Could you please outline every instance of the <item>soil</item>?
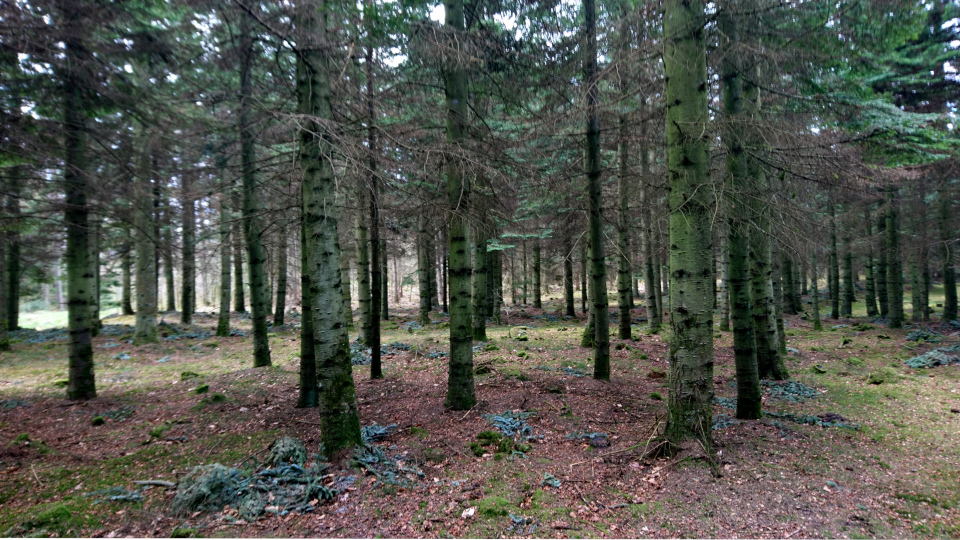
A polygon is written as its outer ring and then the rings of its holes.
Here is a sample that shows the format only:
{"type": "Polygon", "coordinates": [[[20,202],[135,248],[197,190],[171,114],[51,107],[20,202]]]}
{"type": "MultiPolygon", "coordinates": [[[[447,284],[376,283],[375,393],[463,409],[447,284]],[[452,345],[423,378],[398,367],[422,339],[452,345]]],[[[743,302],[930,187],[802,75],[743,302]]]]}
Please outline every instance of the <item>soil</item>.
{"type": "MultiPolygon", "coordinates": [[[[591,351],[578,346],[584,319],[544,318],[545,311],[511,309],[509,324],[526,326],[527,342],[503,325],[488,328],[490,349],[477,353],[474,364],[489,372],[477,376],[478,406],[468,411],[445,410],[446,358],[431,358],[428,353],[446,350],[444,325],[411,331],[387,322],[383,342],[402,341],[414,348],[384,357],[385,380],[369,380],[368,366],[354,369],[362,423],[398,426],[379,446],[424,476],[409,473],[402,483],[381,483],[345,458],[334,464],[333,475],[356,475],[356,481],[311,513],[271,516],[251,523],[238,519],[236,509],[174,516],[169,507],[176,488],[146,486],[142,502],[104,501],[84,494],[110,487],[136,488],[138,479],[176,482],[195,466],[216,462],[239,468],[261,462],[275,438],[290,434],[315,451],[320,438],[317,410],[296,408],[299,332],[295,324],[270,334],[274,367],[251,369],[250,337],[184,339],[136,348],[115,335],[95,338],[99,398],[85,402],[67,401],[55,383],[66,375],[66,342],[15,343],[13,352],[0,353],[0,530],[3,534],[101,537],[182,535],[240,537],[688,537],[693,538],[960,537],[960,447],[958,380],[960,365],[919,371],[903,366],[902,359],[944,345],[903,341],[909,329],[851,328],[862,321],[824,321],[826,331],[814,332],[805,318],[788,316],[788,367],[795,379],[821,392],[817,397],[797,403],[764,397],[764,410],[810,415],[838,415],[860,429],[800,424],[768,417],[716,429],[710,452],[692,442],[672,457],[652,457],[665,421],[668,343],[636,326],[634,340],[611,339],[612,381],[593,381],[591,351]],[[531,411],[532,449],[520,455],[475,454],[469,446],[480,432],[494,429],[486,415],[531,411]],[[898,380],[872,385],[867,375],[885,366],[896,369],[898,380]],[[603,432],[608,447],[586,436],[603,432]],[[130,353],[130,360],[112,359],[120,350],[130,353]],[[547,484],[547,474],[559,480],[559,488],[547,484]],[[206,394],[194,393],[201,383],[210,386],[206,394]],[[91,425],[94,416],[104,416],[104,425],[91,425]],[[181,381],[185,370],[201,375],[181,381]]],[[[735,398],[731,333],[716,333],[716,396],[735,398]]],[[[192,330],[213,330],[216,320],[201,315],[192,330]]],[[[401,323],[415,320],[415,312],[401,310],[392,316],[401,323]]],[[[234,326],[246,330],[249,321],[236,317],[234,326]]],[[[942,328],[948,344],[958,339],[942,328]]],[[[714,414],[735,412],[717,405],[714,414]]]]}

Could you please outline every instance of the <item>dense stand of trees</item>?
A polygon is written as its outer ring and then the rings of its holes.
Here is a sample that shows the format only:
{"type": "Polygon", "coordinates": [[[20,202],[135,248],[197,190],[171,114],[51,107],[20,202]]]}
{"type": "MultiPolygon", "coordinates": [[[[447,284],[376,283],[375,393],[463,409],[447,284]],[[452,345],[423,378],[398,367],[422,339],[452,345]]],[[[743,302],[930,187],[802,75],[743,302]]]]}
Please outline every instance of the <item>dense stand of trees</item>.
{"type": "Polygon", "coordinates": [[[61,1],[5,4],[0,8],[2,227],[0,242],[0,348],[6,349],[23,309],[67,309],[70,333],[68,398],[96,397],[92,342],[108,309],[136,315],[136,343],[156,342],[160,306],[190,325],[198,309],[218,310],[217,335],[230,335],[230,312],[251,312],[254,367],[271,365],[267,327],[288,322],[288,308],[299,308],[302,342],[298,407],[319,407],[325,448],[333,453],[360,441],[348,331],[373,350],[372,378],[380,378],[380,320],[415,289],[422,326],[439,310],[450,316],[448,407],[464,411],[476,405],[472,349],[509,303],[570,317],[587,314],[582,344],[594,351],[594,378],[610,381],[610,317],[620,339],[666,330],[671,345],[666,449],[693,438],[710,445],[715,325],[733,333],[739,418],[760,417],[760,379],[786,379],[784,316],[808,312],[819,329],[822,285],[828,293],[829,318],[852,317],[863,301],[867,315],[895,328],[910,322],[947,322],[957,319],[956,261],[960,172],[956,126],[958,6],[946,0],[785,4],[768,0],[542,3],[445,2],[441,5],[313,0],[292,4],[231,0],[185,3],[61,1]],[[943,287],[944,301],[931,307],[932,288],[943,287]],[[912,310],[903,311],[907,287],[912,310]],[[618,307],[610,311],[610,287],[618,307]]]}

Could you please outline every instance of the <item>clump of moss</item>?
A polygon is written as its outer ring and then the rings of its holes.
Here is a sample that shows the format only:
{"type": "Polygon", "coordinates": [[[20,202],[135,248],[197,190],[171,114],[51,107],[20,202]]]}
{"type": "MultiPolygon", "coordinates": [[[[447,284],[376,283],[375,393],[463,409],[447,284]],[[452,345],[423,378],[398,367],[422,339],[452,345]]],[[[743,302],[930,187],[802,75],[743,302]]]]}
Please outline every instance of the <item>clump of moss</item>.
{"type": "Polygon", "coordinates": [[[202,384],[197,386],[194,390],[195,393],[199,394],[203,394],[208,392],[209,390],[209,385],[207,384],[202,384]]]}
{"type": "Polygon", "coordinates": [[[170,538],[194,538],[197,534],[197,529],[191,528],[178,527],[174,529],[170,534],[170,538]]]}
{"type": "Polygon", "coordinates": [[[105,420],[103,416],[96,416],[91,419],[91,426],[101,426],[105,424],[105,420]]]}
{"type": "Polygon", "coordinates": [[[189,371],[185,371],[181,373],[180,379],[181,381],[185,381],[201,377],[201,375],[195,372],[189,371]]]}
{"type": "Polygon", "coordinates": [[[506,498],[497,496],[480,499],[477,504],[479,514],[488,517],[503,517],[515,512],[519,514],[519,509],[506,498]]]}
{"type": "Polygon", "coordinates": [[[425,428],[418,426],[411,426],[410,430],[410,434],[417,437],[422,438],[429,438],[429,433],[425,428]]]}
{"type": "Polygon", "coordinates": [[[663,399],[662,395],[658,392],[653,392],[648,396],[652,399],[656,401],[662,401],[663,399]]]}
{"type": "Polygon", "coordinates": [[[869,374],[868,381],[871,384],[878,385],[888,383],[895,383],[899,378],[899,374],[895,369],[888,367],[883,367],[869,374]]]}
{"type": "Polygon", "coordinates": [[[171,427],[168,423],[165,422],[161,424],[152,428],[148,431],[148,435],[153,438],[158,439],[160,438],[169,431],[171,427]]]}

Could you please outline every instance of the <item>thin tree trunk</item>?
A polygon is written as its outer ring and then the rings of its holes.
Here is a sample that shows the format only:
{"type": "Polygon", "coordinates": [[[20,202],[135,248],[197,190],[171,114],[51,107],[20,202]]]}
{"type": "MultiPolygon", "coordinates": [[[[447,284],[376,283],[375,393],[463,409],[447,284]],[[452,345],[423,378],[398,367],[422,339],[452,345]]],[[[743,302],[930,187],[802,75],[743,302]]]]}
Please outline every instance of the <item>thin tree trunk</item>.
{"type": "MultiPolygon", "coordinates": [[[[301,214],[300,224],[301,284],[300,290],[301,298],[301,313],[299,385],[297,408],[308,408],[317,407],[319,403],[319,394],[316,356],[315,351],[313,316],[313,304],[311,294],[309,243],[307,239],[306,222],[303,211],[301,214]]],[[[309,186],[303,185],[301,190],[305,190],[309,186]]],[[[301,133],[301,143],[305,137],[301,133]]],[[[301,148],[301,155],[305,152],[301,148]]]]}
{"type": "Polygon", "coordinates": [[[704,2],[700,0],[665,0],[664,5],[664,53],[667,150],[667,170],[670,216],[670,298],[671,330],[668,387],[668,409],[665,436],[674,447],[686,439],[698,439],[709,452],[712,447],[713,339],[710,256],[712,237],[713,198],[709,175],[706,45],[704,2]]]}
{"type": "Polygon", "coordinates": [[[780,268],[782,269],[783,285],[783,308],[785,313],[792,314],[797,314],[795,296],[793,288],[794,280],[794,268],[792,262],[786,250],[780,249],[780,268]]]}
{"type": "MultiPolygon", "coordinates": [[[[244,270],[243,265],[243,234],[241,225],[239,220],[236,220],[233,225],[232,235],[233,251],[233,263],[234,285],[233,289],[234,301],[234,311],[241,313],[246,312],[243,279],[244,270]]],[[[241,199],[235,190],[232,196],[232,202],[233,216],[238,216],[237,212],[241,206],[241,199]]]]}
{"type": "Polygon", "coordinates": [[[811,285],[813,321],[813,329],[816,331],[822,331],[822,323],[820,318],[818,280],[819,279],[816,252],[814,249],[811,253],[811,266],[812,276],[811,285]]]}
{"type": "Polygon", "coordinates": [[[583,0],[584,28],[585,43],[583,59],[586,88],[586,139],[585,172],[587,179],[588,223],[588,233],[590,260],[590,282],[594,312],[594,379],[610,380],[609,329],[609,319],[605,259],[603,241],[599,114],[599,77],[597,67],[596,8],[594,0],[583,0]]]}
{"type": "Polygon", "coordinates": [[[877,261],[876,286],[879,311],[880,317],[885,319],[889,316],[888,309],[887,276],[887,258],[886,235],[886,220],[882,206],[877,213],[877,232],[880,238],[877,261]]]}
{"type": "MultiPolygon", "coordinates": [[[[594,289],[592,280],[588,280],[584,279],[584,297],[587,303],[587,320],[582,334],[580,346],[583,347],[593,348],[595,343],[595,333],[596,329],[595,318],[595,303],[593,297],[593,293],[594,289]]],[[[589,255],[590,247],[587,247],[584,263],[584,267],[588,265],[587,261],[592,259],[589,255]]]]}
{"type": "MultiPolygon", "coordinates": [[[[618,338],[623,339],[631,339],[631,323],[630,310],[632,302],[631,289],[632,281],[630,259],[629,255],[630,249],[628,236],[631,216],[629,209],[630,180],[628,176],[628,163],[627,159],[629,148],[627,140],[627,118],[622,114],[619,119],[619,134],[618,153],[619,157],[618,190],[617,242],[618,262],[617,273],[618,311],[618,338]]],[[[621,36],[621,48],[626,48],[628,41],[627,36],[621,36]]],[[[625,21],[621,21],[621,26],[625,26],[625,21]]]]}
{"type": "Polygon", "coordinates": [[[951,321],[958,319],[958,299],[954,249],[953,246],[956,240],[951,222],[951,216],[953,212],[951,205],[951,195],[946,185],[939,191],[938,218],[938,226],[940,234],[940,251],[944,289],[944,307],[941,321],[951,321]]]}
{"type": "Polygon", "coordinates": [[[20,227],[22,226],[20,204],[22,186],[23,166],[14,166],[9,169],[9,180],[6,187],[7,195],[6,204],[7,216],[10,220],[10,226],[6,234],[7,247],[6,264],[0,267],[6,269],[6,292],[4,303],[0,303],[0,309],[6,309],[6,329],[14,331],[19,328],[21,265],[20,248],[21,250],[20,227]]]}
{"type": "MultiPolygon", "coordinates": [[[[381,285],[381,302],[380,306],[381,310],[380,318],[383,320],[389,320],[389,293],[387,245],[385,239],[380,239],[381,285]]],[[[447,311],[446,298],[446,292],[444,292],[444,310],[447,311]]]]}
{"type": "Polygon", "coordinates": [[[100,243],[101,221],[98,216],[88,217],[90,230],[88,234],[88,244],[90,252],[88,262],[90,266],[89,270],[89,274],[91,281],[91,290],[89,322],[91,337],[98,337],[102,323],[100,317],[100,243]]]}
{"type": "MultiPolygon", "coordinates": [[[[720,269],[719,298],[719,327],[720,331],[725,332],[731,331],[730,320],[731,312],[730,287],[729,283],[730,275],[729,234],[723,235],[720,236],[720,259],[719,263],[720,269]]],[[[748,274],[745,270],[745,280],[748,274]]]]}
{"type": "Polygon", "coordinates": [[[161,254],[163,269],[165,303],[166,311],[171,312],[176,311],[176,297],[174,267],[173,248],[172,215],[172,210],[171,206],[168,202],[163,208],[162,213],[163,230],[161,233],[161,254]]]}
{"type": "Polygon", "coordinates": [[[135,335],[134,333],[134,344],[154,343],[159,340],[157,322],[158,303],[157,258],[157,230],[155,226],[154,197],[151,187],[152,169],[151,171],[153,143],[151,134],[147,136],[139,169],[139,177],[136,182],[135,195],[136,206],[134,210],[137,224],[136,247],[137,254],[136,267],[136,292],[137,298],[135,335]]]}
{"type": "Polygon", "coordinates": [[[430,270],[429,255],[427,248],[427,228],[425,218],[421,217],[420,220],[417,245],[419,310],[418,317],[418,323],[425,327],[430,324],[429,314],[431,306],[430,291],[430,279],[429,274],[430,270]]]}
{"type": "Polygon", "coordinates": [[[528,285],[530,281],[529,276],[528,269],[527,254],[526,243],[525,240],[522,244],[522,293],[521,297],[523,305],[527,305],[528,299],[528,285]]]}
{"type": "Polygon", "coordinates": [[[784,310],[783,280],[780,265],[781,258],[774,254],[772,258],[773,264],[773,277],[772,281],[774,294],[774,305],[777,329],[777,346],[779,353],[777,357],[777,363],[774,367],[774,373],[777,380],[789,378],[784,365],[783,358],[786,353],[786,341],[785,328],[783,316],[784,310]]]}
{"type": "MultiPolygon", "coordinates": [[[[580,271],[581,291],[581,312],[585,314],[589,314],[589,300],[588,295],[587,272],[588,259],[587,254],[588,249],[585,241],[581,245],[580,271]]],[[[588,324],[590,328],[592,333],[592,325],[588,324]]]]}
{"type": "Polygon", "coordinates": [[[372,300],[371,296],[370,247],[368,221],[369,217],[368,213],[371,206],[369,186],[365,182],[358,191],[358,206],[360,210],[355,215],[355,233],[357,269],[357,276],[359,312],[359,343],[366,345],[370,342],[372,300]]]}
{"type": "Polygon", "coordinates": [[[541,294],[542,284],[541,279],[542,275],[541,260],[541,248],[539,240],[535,240],[532,249],[532,254],[533,262],[532,266],[533,276],[532,282],[533,294],[533,307],[536,309],[542,309],[542,301],[541,294]]]}
{"type": "Polygon", "coordinates": [[[887,202],[886,217],[887,263],[887,287],[889,322],[888,327],[893,328],[902,328],[903,316],[903,287],[902,264],[899,236],[899,218],[896,203],[896,188],[889,186],[886,191],[887,202]]]}
{"type": "Polygon", "coordinates": [[[267,316],[269,309],[269,299],[264,268],[263,228],[259,216],[261,199],[257,189],[256,174],[255,137],[251,115],[251,71],[255,53],[251,31],[251,21],[249,16],[243,15],[241,19],[240,37],[241,41],[240,90],[240,102],[238,110],[241,150],[241,173],[243,190],[242,213],[242,222],[245,242],[247,249],[252,317],[254,367],[271,366],[270,351],[267,330],[267,316]]]}
{"type": "Polygon", "coordinates": [[[195,229],[196,225],[195,204],[191,191],[192,187],[191,173],[184,173],[182,177],[182,199],[181,203],[182,211],[182,271],[181,304],[182,308],[181,319],[182,324],[192,324],[192,315],[195,310],[194,300],[196,291],[195,286],[196,263],[195,258],[196,249],[195,244],[195,229]]]}
{"type": "Polygon", "coordinates": [[[834,202],[829,202],[830,222],[830,285],[831,312],[830,317],[833,319],[837,319],[841,316],[840,307],[839,265],[837,239],[837,228],[834,202]]]}
{"type": "MultiPolygon", "coordinates": [[[[472,270],[470,256],[468,214],[470,210],[470,183],[461,165],[450,155],[446,161],[446,183],[450,216],[449,227],[450,279],[450,355],[447,394],[445,405],[455,410],[468,410],[477,404],[474,384],[471,321],[471,276],[472,270]]],[[[446,139],[448,144],[458,146],[466,136],[468,79],[464,66],[458,62],[451,62],[444,74],[447,116],[446,121],[446,139]]],[[[464,13],[463,0],[445,0],[445,26],[456,35],[464,32],[464,13]]]]}
{"type": "Polygon", "coordinates": [[[134,315],[132,303],[132,273],[134,262],[133,252],[134,248],[133,236],[129,224],[123,227],[124,242],[122,246],[121,261],[121,311],[124,316],[134,315]]]}
{"type": "Polygon", "coordinates": [[[873,245],[871,239],[873,235],[873,228],[869,204],[865,209],[866,243],[867,250],[864,261],[865,273],[865,295],[866,313],[868,318],[874,318],[878,316],[876,283],[873,266],[874,262],[873,251],[873,245]]]}
{"type": "Polygon", "coordinates": [[[487,242],[486,233],[481,222],[473,232],[474,237],[473,294],[473,340],[478,341],[486,341],[486,323],[487,309],[486,304],[488,297],[488,281],[489,259],[487,249],[487,242]]]}
{"type": "Polygon", "coordinates": [[[223,337],[230,336],[230,311],[231,289],[231,274],[230,229],[230,213],[228,201],[229,195],[225,192],[221,192],[219,199],[219,218],[220,251],[221,263],[220,298],[218,320],[216,335],[223,337]]]}
{"type": "Polygon", "coordinates": [[[929,265],[929,260],[928,247],[924,245],[921,249],[921,302],[922,320],[926,322],[930,320],[929,291],[930,291],[931,279],[929,265]]]}
{"type": "Polygon", "coordinates": [[[339,264],[342,285],[341,287],[342,317],[348,329],[354,328],[351,291],[351,272],[349,255],[347,249],[340,252],[339,264]]]}
{"type": "Polygon", "coordinates": [[[278,230],[277,257],[276,301],[273,319],[273,325],[278,326],[283,325],[285,321],[288,263],[287,242],[287,225],[285,221],[281,221],[278,230]]]}
{"type": "MultiPolygon", "coordinates": [[[[325,125],[308,119],[300,134],[299,152],[303,178],[302,182],[304,231],[307,261],[304,271],[309,275],[309,294],[319,394],[318,405],[321,438],[326,456],[334,456],[362,443],[347,331],[345,324],[340,266],[342,260],[338,234],[338,206],[336,202],[336,181],[332,164],[332,141],[325,125]]],[[[322,0],[307,2],[298,11],[295,24],[302,34],[298,37],[297,74],[297,91],[299,111],[306,118],[317,118],[324,122],[332,120],[329,64],[325,51],[328,46],[326,33],[327,11],[322,0]]]]}
{"type": "Polygon", "coordinates": [[[852,307],[855,300],[855,283],[852,258],[851,241],[848,231],[845,230],[843,238],[844,263],[843,274],[844,286],[842,304],[842,315],[846,317],[852,317],[852,307]]]}
{"type": "Polygon", "coordinates": [[[727,234],[728,240],[721,243],[721,330],[729,329],[728,316],[732,314],[737,397],[736,417],[743,419],[756,419],[762,417],[761,406],[762,391],[760,387],[754,324],[751,311],[749,257],[749,221],[747,197],[749,193],[749,172],[742,137],[745,124],[743,116],[743,80],[737,57],[732,51],[740,38],[735,17],[723,5],[718,23],[721,33],[727,40],[721,76],[726,130],[723,137],[727,152],[726,168],[728,181],[727,196],[727,208],[730,215],[727,234]],[[725,296],[729,288],[729,302],[725,296]]]}
{"type": "Polygon", "coordinates": [[[565,310],[565,315],[572,317],[576,315],[575,310],[574,297],[572,247],[569,231],[564,237],[564,288],[565,310]]]}

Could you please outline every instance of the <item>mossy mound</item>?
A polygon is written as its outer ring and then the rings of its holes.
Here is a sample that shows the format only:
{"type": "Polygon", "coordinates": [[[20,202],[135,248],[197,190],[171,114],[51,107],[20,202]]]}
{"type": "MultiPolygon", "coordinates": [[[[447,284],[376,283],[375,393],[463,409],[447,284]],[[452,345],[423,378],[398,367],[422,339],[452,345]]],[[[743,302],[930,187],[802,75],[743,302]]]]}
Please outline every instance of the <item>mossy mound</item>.
{"type": "Polygon", "coordinates": [[[895,383],[899,380],[899,374],[895,369],[888,367],[882,367],[872,372],[868,378],[868,382],[875,385],[895,383]]]}

